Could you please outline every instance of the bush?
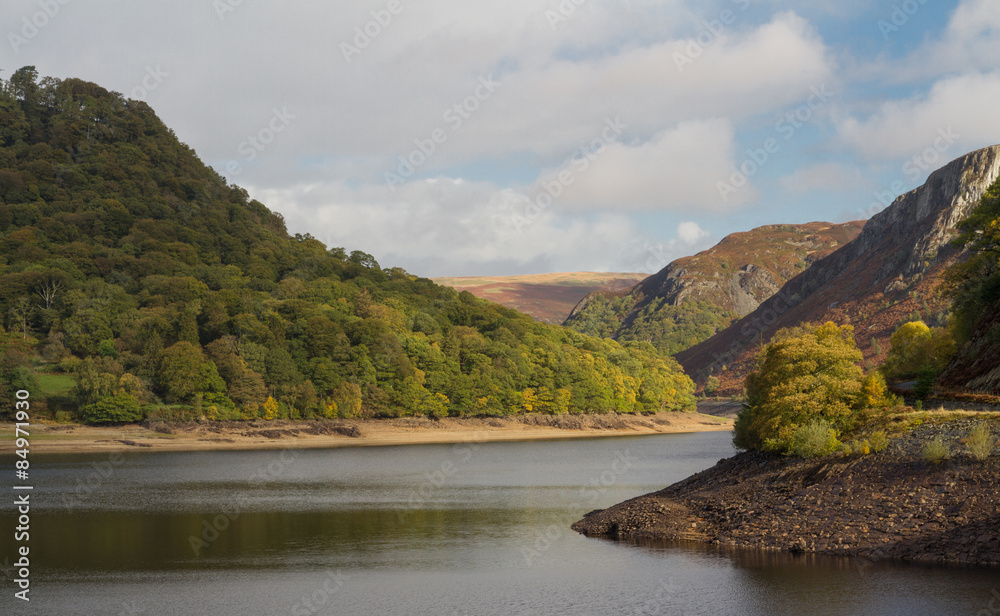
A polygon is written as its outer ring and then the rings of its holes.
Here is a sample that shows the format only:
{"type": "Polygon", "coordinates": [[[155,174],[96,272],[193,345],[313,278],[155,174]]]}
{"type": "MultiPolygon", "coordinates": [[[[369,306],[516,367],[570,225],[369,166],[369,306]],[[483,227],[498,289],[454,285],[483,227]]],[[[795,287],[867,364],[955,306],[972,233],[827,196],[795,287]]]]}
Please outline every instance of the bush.
{"type": "Polygon", "coordinates": [[[721,386],[720,380],[716,376],[711,376],[706,379],[706,381],[704,389],[704,393],[709,396],[715,395],[719,390],[721,386]]]}
{"type": "Polygon", "coordinates": [[[860,440],[855,440],[848,443],[844,443],[841,447],[841,453],[846,457],[869,455],[872,451],[870,442],[867,438],[860,440]]]}
{"type": "Polygon", "coordinates": [[[878,453],[887,449],[889,445],[889,440],[885,430],[879,430],[874,432],[870,436],[870,441],[872,452],[878,453]]]}
{"type": "Polygon", "coordinates": [[[920,371],[917,377],[913,392],[915,397],[922,400],[932,393],[937,379],[937,373],[934,369],[926,368],[920,371]]]}
{"type": "Polygon", "coordinates": [[[979,424],[971,429],[966,440],[966,446],[973,457],[980,462],[991,456],[995,443],[992,432],[988,426],[984,424],[979,424]]]}
{"type": "Polygon", "coordinates": [[[105,396],[99,399],[95,403],[83,406],[77,412],[77,416],[85,423],[95,424],[108,423],[137,422],[143,420],[143,414],[138,401],[135,397],[127,393],[120,393],[113,396],[105,396]]]}
{"type": "Polygon", "coordinates": [[[937,464],[943,461],[949,457],[951,452],[949,447],[944,443],[943,438],[939,436],[924,445],[922,452],[922,459],[928,463],[937,464]]]}
{"type": "Polygon", "coordinates": [[[791,441],[791,450],[794,455],[804,458],[814,458],[828,455],[840,448],[841,444],[837,438],[837,432],[831,426],[829,422],[822,420],[815,420],[798,428],[793,435],[791,441]]]}

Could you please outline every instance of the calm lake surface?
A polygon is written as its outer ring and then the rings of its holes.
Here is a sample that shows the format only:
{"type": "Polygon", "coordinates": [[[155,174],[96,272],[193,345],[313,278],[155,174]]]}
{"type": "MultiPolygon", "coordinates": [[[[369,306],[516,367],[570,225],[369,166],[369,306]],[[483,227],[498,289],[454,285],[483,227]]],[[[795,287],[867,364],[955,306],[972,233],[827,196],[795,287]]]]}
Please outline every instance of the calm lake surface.
{"type": "MultiPolygon", "coordinates": [[[[34,486],[31,528],[32,591],[30,605],[14,599],[10,568],[6,570],[0,614],[115,616],[162,615],[503,615],[514,614],[853,615],[858,614],[939,615],[1000,614],[1000,570],[887,565],[854,560],[721,552],[695,545],[633,545],[577,536],[567,527],[585,512],[661,488],[733,454],[728,432],[521,443],[481,443],[280,452],[130,453],[112,459],[107,455],[35,456],[31,467],[34,486]]],[[[3,509],[0,559],[14,554],[10,505],[3,509]]]]}

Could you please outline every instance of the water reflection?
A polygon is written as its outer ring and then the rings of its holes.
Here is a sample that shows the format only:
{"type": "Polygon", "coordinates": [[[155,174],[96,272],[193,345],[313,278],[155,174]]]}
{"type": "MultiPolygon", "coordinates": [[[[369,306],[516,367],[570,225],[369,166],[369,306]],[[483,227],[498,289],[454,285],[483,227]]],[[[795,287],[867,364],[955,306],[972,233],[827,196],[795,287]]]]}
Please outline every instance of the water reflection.
{"type": "MultiPolygon", "coordinates": [[[[467,456],[448,445],[302,452],[266,482],[250,478],[277,458],[280,452],[222,452],[131,454],[97,488],[67,508],[64,499],[102,456],[39,457],[31,545],[39,601],[27,609],[0,598],[0,614],[106,614],[291,614],[293,606],[322,586],[332,572],[343,574],[344,583],[316,614],[572,614],[747,614],[975,614],[988,607],[997,578],[996,570],[919,567],[836,558],[721,549],[698,544],[624,543],[581,537],[567,527],[582,514],[657,489],[710,466],[733,451],[726,433],[533,443],[481,444],[467,456]],[[634,462],[622,473],[607,473],[625,453],[634,462]],[[443,478],[434,474],[450,461],[457,466],[443,478]],[[597,494],[590,503],[580,493],[597,494]]],[[[0,533],[0,554],[12,553],[11,533],[0,533]]],[[[10,527],[10,509],[4,509],[0,524],[10,527]]]]}

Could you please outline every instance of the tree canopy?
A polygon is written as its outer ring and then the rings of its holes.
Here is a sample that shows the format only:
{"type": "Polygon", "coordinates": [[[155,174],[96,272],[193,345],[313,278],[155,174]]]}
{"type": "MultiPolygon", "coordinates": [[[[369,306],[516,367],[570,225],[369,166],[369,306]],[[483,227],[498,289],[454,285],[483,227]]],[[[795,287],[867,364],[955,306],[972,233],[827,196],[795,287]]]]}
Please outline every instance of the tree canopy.
{"type": "Polygon", "coordinates": [[[960,233],[953,243],[969,251],[969,258],[951,267],[946,275],[947,291],[953,300],[952,313],[955,320],[955,330],[960,342],[966,340],[982,316],[991,313],[993,308],[1000,300],[1000,177],[986,191],[980,201],[971,211],[967,218],[958,224],[960,233]]]}
{"type": "Polygon", "coordinates": [[[800,328],[782,330],[759,352],[756,369],[746,378],[746,402],[735,424],[734,443],[738,448],[782,452],[792,449],[793,437],[800,428],[818,420],[825,422],[835,430],[847,430],[853,427],[856,410],[872,402],[884,400],[884,383],[876,379],[867,379],[858,364],[863,358],[853,339],[853,327],[829,322],[819,326],[806,325],[800,328]]]}
{"type": "Polygon", "coordinates": [[[138,402],[144,413],[225,419],[426,415],[505,414],[523,412],[634,412],[684,409],[692,406],[694,385],[677,364],[647,343],[603,340],[534,321],[527,316],[393,268],[383,269],[371,254],[326,246],[308,234],[289,235],[281,217],[203,164],[146,105],[79,79],[39,79],[29,66],[0,83],[0,299],[6,326],[0,369],[24,383],[32,354],[73,374],[77,380],[76,400],[85,416],[131,418],[138,402]]]}

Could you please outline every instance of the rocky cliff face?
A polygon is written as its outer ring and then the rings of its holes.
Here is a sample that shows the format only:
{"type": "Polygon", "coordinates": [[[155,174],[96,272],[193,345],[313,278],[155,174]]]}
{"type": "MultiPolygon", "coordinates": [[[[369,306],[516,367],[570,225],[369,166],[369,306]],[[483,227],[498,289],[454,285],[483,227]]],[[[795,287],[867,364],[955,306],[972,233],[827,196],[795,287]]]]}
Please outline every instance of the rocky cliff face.
{"type": "Polygon", "coordinates": [[[677,359],[696,380],[715,373],[733,390],[737,391],[761,342],[769,339],[777,329],[805,322],[830,321],[853,324],[857,341],[869,360],[877,362],[888,348],[887,340],[898,323],[913,315],[932,321],[947,309],[947,303],[935,293],[942,271],[960,255],[949,243],[956,236],[956,227],[1000,173],[1000,146],[992,146],[963,156],[931,174],[924,185],[897,198],[889,207],[872,217],[855,240],[812,264],[807,270],[791,280],[748,315],[706,341],[677,355],[677,359]]]}
{"type": "Polygon", "coordinates": [[[800,273],[810,264],[850,241],[860,233],[863,222],[836,224],[815,222],[802,225],[771,225],[729,235],[713,248],[693,256],[679,259],[637,285],[631,292],[639,298],[633,312],[639,311],[654,300],[661,299],[668,305],[681,305],[687,301],[705,300],[742,317],[752,312],[765,300],[779,290],[784,282],[800,273]]]}
{"type": "Polygon", "coordinates": [[[591,334],[626,339],[650,339],[656,344],[665,327],[676,329],[676,334],[667,332],[661,349],[675,353],[673,337],[685,342],[693,336],[694,340],[680,348],[704,339],[736,318],[749,314],[780,289],[783,284],[815,262],[856,237],[864,224],[860,222],[837,224],[815,222],[801,225],[771,225],[728,236],[711,249],[690,257],[681,258],[639,283],[626,294],[619,292],[596,292],[585,297],[573,310],[565,325],[591,334]],[[709,318],[701,313],[706,311],[713,313],[709,318]]]}

